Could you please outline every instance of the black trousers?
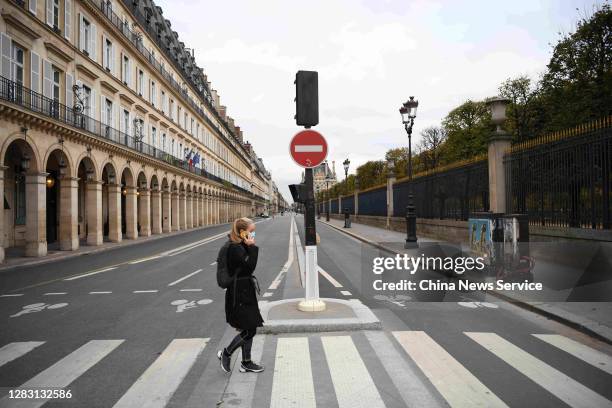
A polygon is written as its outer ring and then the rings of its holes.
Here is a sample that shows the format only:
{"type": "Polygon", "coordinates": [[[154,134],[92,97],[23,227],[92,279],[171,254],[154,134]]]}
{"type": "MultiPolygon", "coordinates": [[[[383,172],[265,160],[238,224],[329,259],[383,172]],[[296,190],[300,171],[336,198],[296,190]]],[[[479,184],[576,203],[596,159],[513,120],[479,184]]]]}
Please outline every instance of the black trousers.
{"type": "Polygon", "coordinates": [[[243,330],[237,335],[234,338],[226,348],[225,350],[230,356],[234,351],[240,347],[242,351],[242,361],[251,361],[251,356],[252,340],[256,333],[256,329],[256,328],[243,330]]]}

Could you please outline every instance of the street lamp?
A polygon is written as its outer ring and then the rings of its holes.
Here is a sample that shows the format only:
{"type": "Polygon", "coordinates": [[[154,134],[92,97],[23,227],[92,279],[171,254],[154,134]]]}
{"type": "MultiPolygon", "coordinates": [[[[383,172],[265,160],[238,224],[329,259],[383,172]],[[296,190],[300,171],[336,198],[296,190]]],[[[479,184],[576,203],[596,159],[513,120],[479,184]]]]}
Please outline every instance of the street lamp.
{"type": "Polygon", "coordinates": [[[330,222],[330,208],[331,204],[329,194],[329,184],[331,180],[331,176],[330,178],[329,175],[326,174],[325,182],[326,184],[326,198],[328,199],[328,203],[326,207],[326,221],[330,222]]]}
{"type": "Polygon", "coordinates": [[[345,181],[348,175],[348,171],[350,163],[350,160],[347,158],[343,163],[344,168],[345,172],[345,181]]]}
{"type": "Polygon", "coordinates": [[[411,140],[412,130],[418,106],[418,100],[414,100],[414,96],[410,96],[408,101],[405,102],[399,110],[402,118],[402,123],[403,123],[408,136],[409,147],[408,162],[408,167],[407,171],[408,175],[408,202],[406,208],[406,238],[404,248],[413,248],[417,246],[416,225],[416,211],[413,200],[412,173],[412,165],[411,140]]]}

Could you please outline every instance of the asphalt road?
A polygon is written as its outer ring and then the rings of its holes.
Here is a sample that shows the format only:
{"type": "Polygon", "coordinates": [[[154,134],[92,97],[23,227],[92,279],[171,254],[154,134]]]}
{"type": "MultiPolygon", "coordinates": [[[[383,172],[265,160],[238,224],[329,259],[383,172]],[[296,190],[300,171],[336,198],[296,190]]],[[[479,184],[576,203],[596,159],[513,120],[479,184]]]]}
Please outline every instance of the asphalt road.
{"type": "MultiPolygon", "coordinates": [[[[228,377],[219,371],[215,351],[236,333],[225,324],[222,290],[216,286],[214,261],[229,226],[216,226],[127,247],[46,264],[0,272],[0,406],[89,407],[287,407],[296,398],[302,407],[348,407],[511,406],[515,407],[612,406],[612,348],[573,330],[480,293],[416,293],[412,294],[378,293],[371,290],[371,261],[378,251],[318,222],[317,226],[321,238],[317,260],[326,273],[320,276],[321,296],[362,300],[383,320],[384,331],[300,335],[256,336],[252,356],[266,365],[266,371],[259,375],[234,372],[228,377]],[[72,398],[46,401],[8,399],[13,389],[70,389],[72,398]]],[[[280,299],[287,277],[276,287],[273,283],[287,259],[291,218],[287,216],[258,222],[257,243],[261,251],[256,273],[266,301],[280,299]]],[[[296,216],[297,226],[302,229],[301,216],[296,216]]]]}

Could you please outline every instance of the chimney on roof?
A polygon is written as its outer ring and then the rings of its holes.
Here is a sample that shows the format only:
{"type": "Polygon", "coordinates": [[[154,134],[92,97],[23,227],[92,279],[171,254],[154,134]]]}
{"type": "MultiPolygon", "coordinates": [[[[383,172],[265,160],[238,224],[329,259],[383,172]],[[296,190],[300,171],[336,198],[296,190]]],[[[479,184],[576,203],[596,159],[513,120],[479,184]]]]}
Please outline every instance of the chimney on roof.
{"type": "Polygon", "coordinates": [[[219,106],[219,112],[220,116],[224,119],[226,118],[227,108],[224,106],[219,106]]]}
{"type": "Polygon", "coordinates": [[[230,129],[234,129],[235,128],[234,119],[228,116],[227,119],[227,123],[228,121],[229,127],[230,129]]]}

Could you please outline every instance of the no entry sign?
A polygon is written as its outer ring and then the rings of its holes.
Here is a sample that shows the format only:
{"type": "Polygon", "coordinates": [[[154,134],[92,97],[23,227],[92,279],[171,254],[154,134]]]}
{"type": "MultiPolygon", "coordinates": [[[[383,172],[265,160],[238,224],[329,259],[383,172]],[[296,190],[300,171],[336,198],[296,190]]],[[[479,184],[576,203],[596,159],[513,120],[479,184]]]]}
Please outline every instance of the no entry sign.
{"type": "Polygon", "coordinates": [[[308,168],[315,167],[324,161],[327,155],[327,144],[323,136],[315,130],[305,130],[296,134],[292,139],[290,145],[290,154],[294,161],[300,166],[308,168]]]}

